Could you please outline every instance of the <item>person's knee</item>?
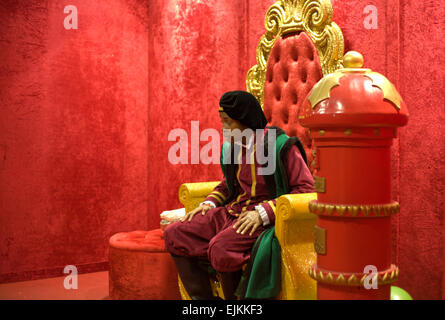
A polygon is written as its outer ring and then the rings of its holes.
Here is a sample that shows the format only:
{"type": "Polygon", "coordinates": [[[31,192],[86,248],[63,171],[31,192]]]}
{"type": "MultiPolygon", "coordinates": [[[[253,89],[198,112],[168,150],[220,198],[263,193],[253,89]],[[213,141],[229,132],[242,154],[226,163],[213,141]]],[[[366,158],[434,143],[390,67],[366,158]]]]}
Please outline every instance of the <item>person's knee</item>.
{"type": "Polygon", "coordinates": [[[176,237],[178,230],[178,223],[175,223],[171,224],[164,230],[163,235],[166,248],[167,251],[171,252],[173,247],[175,247],[176,239],[178,237],[176,237]]]}
{"type": "Polygon", "coordinates": [[[207,252],[208,258],[212,266],[216,271],[221,272],[225,272],[233,268],[233,262],[228,251],[227,252],[227,247],[225,243],[222,239],[218,237],[214,237],[210,242],[207,252]]]}
{"type": "Polygon", "coordinates": [[[172,228],[174,228],[173,224],[168,225],[164,230],[163,233],[163,237],[166,242],[168,238],[169,239],[170,239],[172,231],[172,228]]]}

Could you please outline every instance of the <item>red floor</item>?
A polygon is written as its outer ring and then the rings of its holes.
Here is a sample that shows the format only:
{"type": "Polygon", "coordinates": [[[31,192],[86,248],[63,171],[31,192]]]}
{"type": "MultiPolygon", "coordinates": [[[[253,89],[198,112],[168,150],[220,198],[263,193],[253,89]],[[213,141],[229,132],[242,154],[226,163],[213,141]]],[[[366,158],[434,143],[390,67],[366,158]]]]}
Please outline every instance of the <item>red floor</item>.
{"type": "Polygon", "coordinates": [[[61,277],[37,280],[11,283],[0,284],[0,300],[99,300],[108,299],[108,271],[98,272],[78,275],[78,289],[64,289],[64,281],[65,277],[61,277]]]}

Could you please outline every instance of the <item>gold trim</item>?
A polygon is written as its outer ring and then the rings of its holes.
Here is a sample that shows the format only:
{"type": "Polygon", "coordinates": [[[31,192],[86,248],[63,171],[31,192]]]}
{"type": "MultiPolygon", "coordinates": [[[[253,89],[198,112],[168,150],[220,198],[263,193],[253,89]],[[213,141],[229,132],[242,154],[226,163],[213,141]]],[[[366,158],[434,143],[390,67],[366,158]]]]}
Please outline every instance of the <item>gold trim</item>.
{"type": "MultiPolygon", "coordinates": [[[[238,166],[237,177],[238,182],[240,182],[240,178],[239,177],[241,169],[241,168],[242,150],[240,150],[238,157],[238,166]]],[[[232,204],[230,206],[231,209],[233,209],[233,205],[239,203],[240,198],[246,195],[246,191],[245,191],[241,194],[239,194],[235,202],[232,202],[232,204]]]]}
{"type": "Polygon", "coordinates": [[[339,274],[335,280],[336,285],[337,284],[341,284],[345,282],[345,278],[344,278],[343,274],[339,274]]]}
{"type": "Polygon", "coordinates": [[[316,225],[314,231],[314,248],[318,255],[326,255],[326,229],[320,227],[316,225]]]}
{"type": "Polygon", "coordinates": [[[330,205],[326,205],[325,208],[326,213],[329,215],[331,215],[335,207],[336,206],[330,205]]]}
{"type": "Polygon", "coordinates": [[[256,145],[255,143],[253,153],[252,151],[250,159],[251,163],[251,175],[252,181],[251,194],[251,198],[254,198],[256,195],[256,173],[255,175],[256,170],[255,163],[255,159],[256,145]]]}
{"type": "Polygon", "coordinates": [[[379,73],[375,72],[370,72],[363,75],[372,80],[372,85],[379,88],[383,93],[383,98],[391,102],[398,111],[401,109],[402,98],[398,92],[393,84],[384,76],[379,73]]]}
{"type": "Polygon", "coordinates": [[[348,210],[349,210],[351,215],[354,217],[358,214],[359,207],[357,206],[349,206],[348,210]]]}
{"type": "Polygon", "coordinates": [[[221,192],[217,191],[216,192],[215,190],[210,193],[212,194],[214,194],[219,195],[224,201],[226,199],[226,195],[225,197],[221,192]]]}
{"type": "MultiPolygon", "coordinates": [[[[342,216],[344,215],[346,210],[346,206],[342,205],[338,205],[340,206],[334,206],[334,211],[336,210],[339,215],[342,216]]],[[[320,206],[320,211],[323,211],[324,207],[320,206]]]]}
{"type": "Polygon", "coordinates": [[[186,290],[178,273],[178,284],[181,297],[182,300],[192,300],[186,290]]]}
{"type": "Polygon", "coordinates": [[[314,176],[314,191],[318,193],[322,193],[326,192],[326,179],[323,177],[318,176],[314,176]]]}
{"type": "Polygon", "coordinates": [[[400,206],[398,202],[394,202],[386,204],[364,205],[352,205],[330,204],[320,203],[316,200],[312,200],[309,204],[309,212],[319,215],[335,216],[348,217],[379,217],[381,216],[386,217],[392,214],[397,214],[400,210],[400,206]]]}
{"type": "Polygon", "coordinates": [[[329,74],[342,67],[342,61],[344,49],[344,41],[342,32],[336,23],[332,21],[333,11],[330,0],[280,0],[275,3],[268,9],[265,19],[265,25],[266,33],[261,37],[256,50],[256,59],[257,63],[248,71],[246,81],[246,89],[257,98],[262,107],[264,102],[264,90],[266,78],[267,61],[270,53],[277,39],[288,33],[303,31],[307,33],[312,40],[317,50],[320,60],[323,75],[329,74]]]}
{"type": "Polygon", "coordinates": [[[275,215],[276,213],[276,208],[272,200],[266,202],[271,206],[271,207],[275,215]]]}
{"type": "Polygon", "coordinates": [[[224,201],[216,194],[212,193],[207,197],[212,197],[216,199],[218,202],[222,204],[224,201]]]}
{"type": "MultiPolygon", "coordinates": [[[[309,275],[316,281],[333,285],[354,286],[364,286],[364,282],[370,274],[358,273],[345,273],[330,271],[323,271],[319,270],[317,266],[314,265],[309,268],[309,275]]],[[[373,277],[377,277],[377,281],[378,285],[386,285],[398,280],[399,274],[399,268],[395,265],[390,265],[392,266],[388,269],[378,273],[373,277]]]]}
{"type": "MultiPolygon", "coordinates": [[[[344,75],[339,72],[334,72],[334,73],[327,75],[314,85],[311,93],[308,98],[310,102],[313,110],[319,102],[329,98],[331,89],[335,87],[340,85],[339,79],[344,75]]],[[[321,132],[323,130],[320,130],[320,135],[322,135],[321,132]]]]}
{"type": "Polygon", "coordinates": [[[243,207],[242,208],[242,212],[246,210],[246,209],[249,205],[251,201],[251,199],[247,200],[245,204],[247,204],[243,207]]]}

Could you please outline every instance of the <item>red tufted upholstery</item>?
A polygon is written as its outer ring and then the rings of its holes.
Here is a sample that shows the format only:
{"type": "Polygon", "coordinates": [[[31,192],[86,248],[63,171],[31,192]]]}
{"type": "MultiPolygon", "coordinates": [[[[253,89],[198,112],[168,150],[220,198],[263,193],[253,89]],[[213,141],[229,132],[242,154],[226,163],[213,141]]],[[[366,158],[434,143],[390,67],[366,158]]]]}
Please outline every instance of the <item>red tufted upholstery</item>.
{"type": "Polygon", "coordinates": [[[311,143],[306,129],[299,124],[298,114],[305,98],[311,89],[322,77],[321,65],[317,51],[310,37],[306,33],[302,32],[285,35],[277,40],[269,55],[266,74],[264,105],[263,109],[269,125],[277,126],[286,131],[287,135],[292,136],[297,136],[302,142],[305,147],[308,158],[308,163],[310,168],[313,158],[311,151],[311,143]]]}
{"type": "Polygon", "coordinates": [[[110,238],[109,242],[112,247],[137,251],[164,252],[166,251],[163,239],[163,234],[161,229],[157,229],[149,231],[140,231],[124,232],[118,233],[114,235],[110,238]]]}
{"type": "Polygon", "coordinates": [[[150,299],[154,300],[169,299],[180,299],[177,276],[177,271],[172,258],[165,248],[161,229],[147,231],[137,231],[117,233],[110,238],[109,259],[110,270],[109,271],[109,290],[111,299],[122,300],[150,299]]]}

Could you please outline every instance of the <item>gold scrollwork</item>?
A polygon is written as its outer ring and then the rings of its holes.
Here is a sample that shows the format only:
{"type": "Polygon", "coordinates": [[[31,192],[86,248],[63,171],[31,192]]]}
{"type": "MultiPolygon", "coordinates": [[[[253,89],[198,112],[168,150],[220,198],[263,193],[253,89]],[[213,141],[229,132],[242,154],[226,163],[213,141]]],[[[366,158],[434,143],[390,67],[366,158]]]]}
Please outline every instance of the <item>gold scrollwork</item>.
{"type": "Polygon", "coordinates": [[[178,193],[179,193],[179,198],[182,203],[186,201],[190,197],[190,193],[186,186],[185,185],[181,185],[181,186],[178,193]]]}
{"type": "Polygon", "coordinates": [[[333,10],[330,0],[280,0],[275,3],[268,9],[265,19],[265,25],[266,33],[261,37],[256,50],[256,58],[257,64],[250,69],[247,74],[246,85],[246,89],[256,97],[262,106],[264,101],[264,88],[268,58],[275,42],[280,37],[285,34],[299,31],[303,31],[307,33],[313,41],[319,56],[323,75],[327,75],[341,68],[344,49],[344,41],[342,32],[336,23],[332,21],[333,10]]]}

